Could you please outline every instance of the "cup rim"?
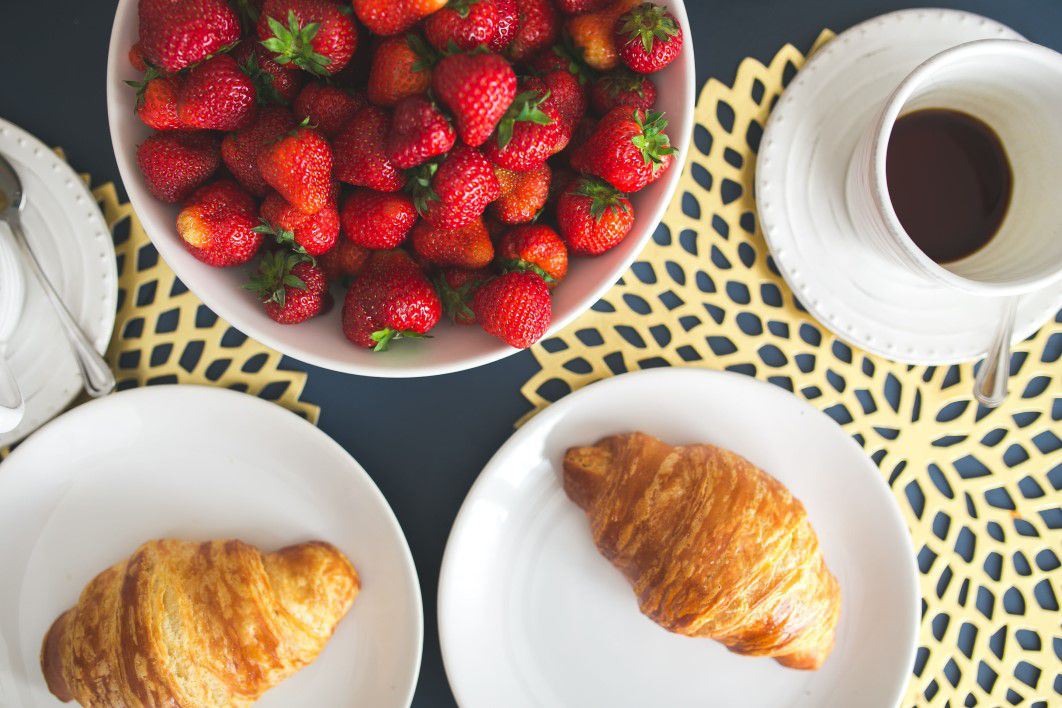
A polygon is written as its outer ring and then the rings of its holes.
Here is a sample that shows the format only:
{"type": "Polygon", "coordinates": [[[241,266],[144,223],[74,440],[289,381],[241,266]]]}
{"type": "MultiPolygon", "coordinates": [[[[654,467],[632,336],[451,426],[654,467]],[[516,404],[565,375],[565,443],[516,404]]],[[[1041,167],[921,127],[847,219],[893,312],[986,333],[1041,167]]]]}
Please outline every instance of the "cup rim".
{"type": "Polygon", "coordinates": [[[992,53],[1013,56],[1025,56],[1058,63],[1062,71],[1062,55],[1049,48],[1021,39],[983,39],[956,45],[929,58],[908,74],[888,98],[874,128],[871,158],[871,185],[872,197],[890,232],[899,236],[896,240],[910,258],[914,259],[924,273],[945,284],[971,293],[996,296],[1022,294],[1036,290],[1062,279],[1062,263],[1057,264],[1051,273],[1000,282],[986,282],[959,275],[932,260],[915,244],[902,225],[892,203],[888,190],[886,170],[886,156],[893,128],[903,108],[917,87],[930,75],[942,66],[971,55],[992,53]]]}

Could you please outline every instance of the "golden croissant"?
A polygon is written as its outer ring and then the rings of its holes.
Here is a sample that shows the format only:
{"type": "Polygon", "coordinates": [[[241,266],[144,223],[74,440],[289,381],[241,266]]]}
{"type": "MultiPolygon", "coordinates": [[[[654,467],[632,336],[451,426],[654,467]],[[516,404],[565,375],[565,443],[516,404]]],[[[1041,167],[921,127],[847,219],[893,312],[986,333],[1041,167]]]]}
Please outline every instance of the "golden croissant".
{"type": "Polygon", "coordinates": [[[841,606],[838,582],[826,567],[816,536],[801,505],[781,483],[736,454],[710,445],[670,446],[650,436],[636,433],[609,437],[591,447],[571,448],[564,457],[564,486],[568,496],[587,512],[597,549],[625,575],[638,597],[641,612],[666,629],[687,636],[713,638],[739,654],[774,657],[785,666],[801,669],[819,669],[831,651],[841,606]]]}
{"type": "Polygon", "coordinates": [[[99,574],[84,590],[77,604],[55,621],[44,639],[41,662],[49,690],[62,701],[76,700],[84,706],[115,708],[249,706],[266,691],[316,659],[361,587],[355,569],[341,552],[325,542],[308,542],[263,554],[252,546],[236,540],[201,543],[159,540],[143,544],[132,556],[99,574]]]}

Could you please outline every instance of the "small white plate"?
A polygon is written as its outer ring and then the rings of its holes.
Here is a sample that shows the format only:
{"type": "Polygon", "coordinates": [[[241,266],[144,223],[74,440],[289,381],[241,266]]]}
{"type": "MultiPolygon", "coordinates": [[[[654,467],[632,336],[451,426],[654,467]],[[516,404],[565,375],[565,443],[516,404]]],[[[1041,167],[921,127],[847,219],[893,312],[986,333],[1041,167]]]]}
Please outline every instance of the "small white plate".
{"type": "MultiPolygon", "coordinates": [[[[23,231],[49,278],[73,316],[100,352],[105,352],[114,325],[117,299],[117,267],[111,234],[95,200],[75,171],[42,142],[18,127],[0,118],[0,151],[16,167],[27,197],[22,215],[23,231]]],[[[33,279],[26,276],[25,297],[18,323],[5,345],[6,360],[22,391],[27,409],[21,423],[14,430],[0,435],[0,448],[15,443],[63,410],[82,389],[80,374],[57,319],[44,293],[33,279]]],[[[10,236],[5,225],[0,224],[5,237],[10,236]]]]}
{"type": "Polygon", "coordinates": [[[775,708],[779,706],[893,706],[900,700],[913,664],[917,635],[919,598],[913,552],[902,517],[882,477],[855,442],[825,415],[779,388],[740,375],[694,369],[658,369],[623,375],[577,391],[534,417],[503,446],[480,475],[461,508],[448,542],[441,571],[438,609],[442,652],[452,689],[463,708],[545,706],[731,706],[775,708]],[[804,504],[842,593],[842,611],[835,649],[822,669],[811,673],[784,668],[771,659],[737,656],[716,642],[671,634],[642,615],[627,580],[596,551],[584,512],[566,497],[559,481],[560,463],[568,447],[594,443],[606,435],[641,430],[671,443],[711,443],[735,451],[775,476],[804,504]]]}
{"type": "MultiPolygon", "coordinates": [[[[1022,39],[1017,33],[992,20],[961,11],[924,9],[893,12],[852,27],[828,43],[800,70],[772,112],[763,137],[757,164],[756,191],[761,225],[772,256],[796,296],[814,317],[843,339],[867,351],[901,362],[930,365],[951,364],[983,357],[1001,318],[1003,299],[976,296],[925,283],[886,262],[862,245],[846,209],[845,177],[857,140],[867,131],[889,95],[916,66],[945,49],[974,40],[990,38],[1022,39]]],[[[1015,330],[1015,343],[1031,335],[1062,307],[1062,285],[1056,284],[1022,298],[1015,330]]]]}
{"type": "Polygon", "coordinates": [[[363,590],[316,662],[265,694],[258,704],[264,708],[298,705],[408,707],[419,672],[423,633],[422,605],[416,572],[404,536],[384,497],[361,467],[335,442],[299,417],[274,404],[228,390],[183,386],[165,386],[130,390],[87,403],[56,419],[16,449],[0,467],[0,690],[0,705],[35,707],[63,705],[47,691],[39,666],[40,642],[55,617],[75,603],[83,587],[99,572],[130,554],[142,542],[162,536],[201,541],[237,537],[267,551],[316,538],[335,544],[352,560],[361,577],[363,590]]]}

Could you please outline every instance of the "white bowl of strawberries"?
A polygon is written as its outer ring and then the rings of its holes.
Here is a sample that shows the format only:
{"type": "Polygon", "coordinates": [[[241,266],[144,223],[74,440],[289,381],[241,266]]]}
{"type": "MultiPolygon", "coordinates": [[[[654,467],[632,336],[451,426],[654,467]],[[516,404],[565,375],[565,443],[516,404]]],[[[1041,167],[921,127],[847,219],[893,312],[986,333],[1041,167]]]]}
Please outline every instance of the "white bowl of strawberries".
{"type": "Polygon", "coordinates": [[[132,204],[156,248],[185,284],[219,315],[249,335],[291,357],[333,370],[384,377],[428,376],[462,370],[504,358],[562,327],[593,304],[626,270],[654,231],[676,189],[692,133],[696,78],[688,22],[679,0],[120,0],[109,45],[108,117],[118,166],[132,204]]]}

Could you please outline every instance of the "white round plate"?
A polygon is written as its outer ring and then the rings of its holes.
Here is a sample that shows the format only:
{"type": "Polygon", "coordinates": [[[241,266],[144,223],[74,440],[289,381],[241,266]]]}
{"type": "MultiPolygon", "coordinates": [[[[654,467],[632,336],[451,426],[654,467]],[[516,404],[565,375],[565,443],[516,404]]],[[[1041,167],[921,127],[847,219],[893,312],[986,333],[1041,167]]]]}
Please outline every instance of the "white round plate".
{"type": "MultiPolygon", "coordinates": [[[[832,39],[800,70],[772,112],[763,137],[757,164],[756,191],[761,225],[775,263],[798,298],[814,317],[844,340],[870,352],[905,363],[934,365],[955,363],[983,357],[1002,314],[1003,299],[976,296],[925,283],[862,247],[846,208],[845,189],[846,172],[858,139],[866,132],[888,96],[915,67],[942,50],[970,41],[988,38],[1022,38],[1008,27],[979,16],[954,10],[901,10],[864,22],[832,39]]],[[[1017,318],[1015,342],[1030,336],[1062,307],[1062,285],[1057,284],[1023,298],[1017,318]]]]}
{"type": "MultiPolygon", "coordinates": [[[[106,350],[114,324],[117,301],[117,266],[111,234],[95,200],[75,171],[47,146],[22,129],[0,118],[0,150],[15,167],[27,196],[22,215],[23,231],[49,278],[73,316],[102,354],[106,350]]],[[[15,443],[63,410],[82,389],[80,374],[57,319],[42,289],[26,274],[23,308],[16,327],[2,348],[25,399],[26,409],[21,423],[14,430],[0,435],[0,448],[15,443]]],[[[5,225],[0,224],[6,238],[10,236],[5,225]]]]}
{"type": "Polygon", "coordinates": [[[731,706],[774,708],[781,706],[893,706],[899,701],[912,668],[916,644],[919,600],[913,551],[901,514],[880,474],[858,446],[831,419],[780,388],[735,374],[693,369],[656,369],[618,376],[575,392],[531,419],[494,456],[475,483],[459,513],[448,542],[441,571],[438,609],[442,652],[451,686],[462,707],[731,706]],[[817,673],[786,669],[771,659],[738,656],[714,641],[671,634],[642,615],[627,580],[595,550],[586,516],[565,494],[559,480],[561,460],[568,447],[594,443],[606,435],[643,430],[672,444],[712,443],[737,452],[778,478],[805,505],[830,567],[841,585],[842,609],[835,650],[817,673]]]}
{"type": "Polygon", "coordinates": [[[423,637],[422,605],[416,572],[404,536],[386,501],[364,470],[335,442],[296,415],[272,403],[224,389],[168,386],[134,389],[84,404],[54,421],[18,447],[0,467],[0,563],[5,580],[0,585],[0,705],[38,707],[63,705],[47,691],[38,663],[42,636],[56,617],[75,603],[82,589],[96,574],[132,553],[144,541],[165,536],[196,541],[237,537],[267,551],[316,538],[334,544],[352,560],[362,578],[362,590],[318,660],[264,695],[258,706],[376,706],[390,708],[409,706],[418,675],[423,637]]]}

